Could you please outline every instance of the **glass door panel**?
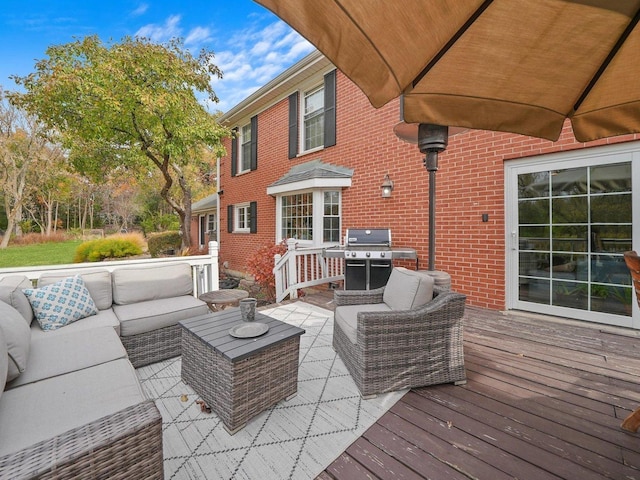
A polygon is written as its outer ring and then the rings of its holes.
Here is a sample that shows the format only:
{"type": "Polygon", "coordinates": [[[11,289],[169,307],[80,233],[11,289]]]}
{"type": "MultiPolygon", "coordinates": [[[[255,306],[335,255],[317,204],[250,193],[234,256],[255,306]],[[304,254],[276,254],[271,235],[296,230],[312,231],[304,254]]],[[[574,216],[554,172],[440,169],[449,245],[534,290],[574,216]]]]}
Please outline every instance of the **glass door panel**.
{"type": "Polygon", "coordinates": [[[632,248],[631,162],[617,164],[592,166],[519,174],[517,178],[518,190],[518,293],[518,301],[604,313],[631,316],[632,295],[631,281],[622,253],[632,248]]]}

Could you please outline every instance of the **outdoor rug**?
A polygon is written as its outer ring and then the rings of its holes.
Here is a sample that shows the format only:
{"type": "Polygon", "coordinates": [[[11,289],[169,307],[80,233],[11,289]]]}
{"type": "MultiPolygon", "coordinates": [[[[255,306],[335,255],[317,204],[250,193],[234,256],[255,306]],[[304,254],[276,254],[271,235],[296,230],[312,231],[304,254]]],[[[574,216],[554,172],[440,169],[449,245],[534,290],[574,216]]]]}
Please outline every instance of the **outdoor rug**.
{"type": "Polygon", "coordinates": [[[304,329],[306,333],[301,337],[300,360],[297,395],[288,401],[283,401],[249,421],[246,427],[232,436],[227,433],[216,414],[202,412],[197,401],[201,398],[188,386],[181,381],[180,373],[181,363],[180,357],[139,368],[137,372],[147,396],[154,399],[163,417],[165,479],[312,479],[318,475],[369,427],[403,396],[407,390],[381,395],[373,399],[363,400],[344,365],[332,348],[333,312],[300,301],[260,311],[265,314],[304,329]]]}

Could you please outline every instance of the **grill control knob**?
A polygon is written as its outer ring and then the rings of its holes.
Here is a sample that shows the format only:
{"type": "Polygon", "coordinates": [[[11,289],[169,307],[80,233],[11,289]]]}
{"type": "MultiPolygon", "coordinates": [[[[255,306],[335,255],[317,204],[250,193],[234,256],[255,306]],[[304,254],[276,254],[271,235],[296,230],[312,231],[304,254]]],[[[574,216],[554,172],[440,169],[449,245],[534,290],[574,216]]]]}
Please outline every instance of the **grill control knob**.
{"type": "Polygon", "coordinates": [[[366,252],[366,257],[371,257],[371,253],[370,252],[366,252]]]}
{"type": "Polygon", "coordinates": [[[352,253],[351,251],[351,256],[354,257],[356,257],[356,253],[354,250],[352,253]]]}
{"type": "Polygon", "coordinates": [[[385,252],[383,251],[381,252],[380,253],[380,257],[383,258],[386,256],[385,252]]]}

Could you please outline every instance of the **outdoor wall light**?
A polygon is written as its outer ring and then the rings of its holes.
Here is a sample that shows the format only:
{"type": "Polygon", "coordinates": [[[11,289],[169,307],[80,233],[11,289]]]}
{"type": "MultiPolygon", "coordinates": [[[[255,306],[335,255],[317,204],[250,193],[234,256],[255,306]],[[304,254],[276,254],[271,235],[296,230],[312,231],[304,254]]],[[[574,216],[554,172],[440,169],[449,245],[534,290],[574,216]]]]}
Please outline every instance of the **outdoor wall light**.
{"type": "Polygon", "coordinates": [[[381,186],[382,192],[381,196],[383,197],[381,198],[390,198],[394,187],[393,182],[390,178],[388,174],[386,174],[384,178],[383,182],[381,186]]]}

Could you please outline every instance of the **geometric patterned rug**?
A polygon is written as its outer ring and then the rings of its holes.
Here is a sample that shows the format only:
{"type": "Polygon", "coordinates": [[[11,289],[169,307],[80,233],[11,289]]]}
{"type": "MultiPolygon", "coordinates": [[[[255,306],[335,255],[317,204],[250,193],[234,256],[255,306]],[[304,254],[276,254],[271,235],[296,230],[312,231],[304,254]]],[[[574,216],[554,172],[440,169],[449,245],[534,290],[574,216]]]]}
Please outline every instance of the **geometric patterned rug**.
{"type": "Polygon", "coordinates": [[[147,397],[154,399],[163,417],[164,470],[166,479],[182,480],[197,479],[298,480],[314,479],[368,428],[401,398],[407,390],[385,394],[369,400],[363,400],[344,365],[332,348],[333,312],[301,301],[259,311],[280,320],[302,328],[307,332],[301,337],[297,396],[287,401],[282,401],[249,421],[245,427],[232,436],[227,433],[216,414],[203,412],[196,402],[200,397],[180,379],[180,357],[139,368],[137,372],[147,397]]]}

